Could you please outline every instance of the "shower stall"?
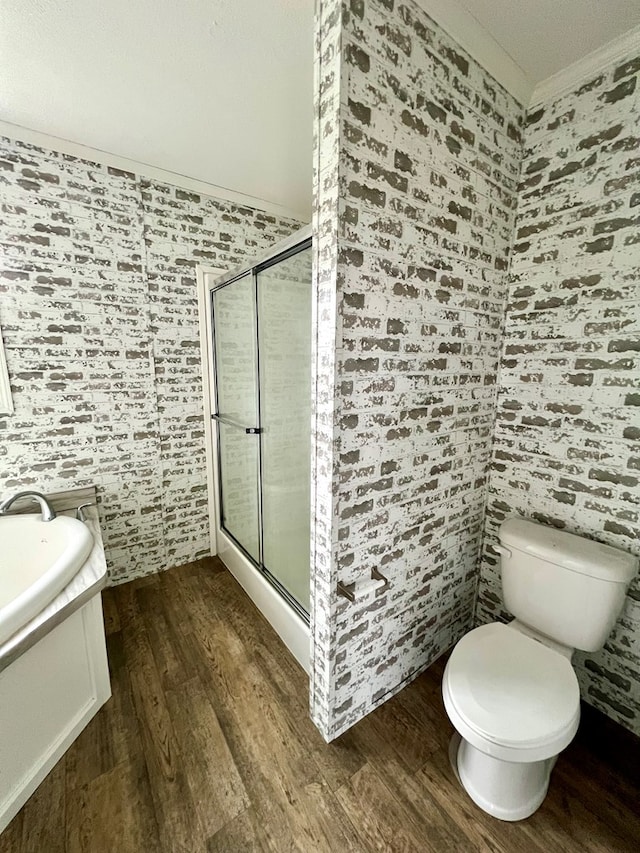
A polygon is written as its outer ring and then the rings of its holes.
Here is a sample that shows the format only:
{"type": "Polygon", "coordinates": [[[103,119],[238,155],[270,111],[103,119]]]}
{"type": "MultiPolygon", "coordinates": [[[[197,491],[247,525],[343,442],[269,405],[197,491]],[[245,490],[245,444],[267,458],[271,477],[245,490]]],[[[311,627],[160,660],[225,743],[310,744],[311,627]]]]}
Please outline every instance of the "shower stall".
{"type": "Polygon", "coordinates": [[[215,506],[215,550],[307,670],[309,653],[310,540],[312,263],[310,228],[306,228],[244,267],[219,275],[205,269],[201,273],[201,307],[206,311],[204,328],[209,382],[205,401],[211,420],[210,441],[211,493],[215,506]]]}

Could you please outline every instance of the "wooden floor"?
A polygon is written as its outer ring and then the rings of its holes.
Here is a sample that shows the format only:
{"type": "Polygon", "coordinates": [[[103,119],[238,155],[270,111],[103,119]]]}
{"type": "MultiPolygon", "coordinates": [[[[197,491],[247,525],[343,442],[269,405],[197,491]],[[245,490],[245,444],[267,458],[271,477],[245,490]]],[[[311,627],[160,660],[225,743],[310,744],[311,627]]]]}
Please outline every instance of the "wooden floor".
{"type": "Polygon", "coordinates": [[[116,853],[274,851],[399,851],[545,851],[640,851],[639,786],[633,761],[614,766],[596,731],[589,729],[559,758],[545,804],[531,819],[517,824],[502,823],[480,812],[459,787],[448,764],[447,749],[451,729],[439,698],[442,666],[438,664],[335,743],[326,746],[309,719],[306,677],[221,563],[210,560],[105,591],[104,598],[113,696],[1,836],[0,850],[21,853],[116,853]]]}

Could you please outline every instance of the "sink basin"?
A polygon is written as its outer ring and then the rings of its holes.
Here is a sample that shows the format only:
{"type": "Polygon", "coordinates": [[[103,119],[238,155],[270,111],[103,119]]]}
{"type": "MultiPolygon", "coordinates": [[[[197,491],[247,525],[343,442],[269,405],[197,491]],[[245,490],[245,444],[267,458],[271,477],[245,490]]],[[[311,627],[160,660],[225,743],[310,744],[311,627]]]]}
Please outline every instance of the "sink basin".
{"type": "Polygon", "coordinates": [[[92,550],[93,539],[89,530],[83,522],[66,516],[58,516],[51,521],[43,522],[40,515],[24,514],[0,517],[0,645],[33,618],[67,585],[82,566],[92,550]]]}

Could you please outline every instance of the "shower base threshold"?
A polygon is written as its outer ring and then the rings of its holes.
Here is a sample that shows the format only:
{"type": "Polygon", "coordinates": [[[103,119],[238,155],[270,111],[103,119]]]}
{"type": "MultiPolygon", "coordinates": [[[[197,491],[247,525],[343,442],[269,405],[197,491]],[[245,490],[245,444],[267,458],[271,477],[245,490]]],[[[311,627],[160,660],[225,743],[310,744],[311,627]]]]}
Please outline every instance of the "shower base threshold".
{"type": "Polygon", "coordinates": [[[222,530],[218,532],[218,556],[272,626],[297,661],[308,675],[310,670],[310,633],[308,624],[300,617],[276,590],[260,573],[249,559],[242,554],[235,544],[222,530]]]}

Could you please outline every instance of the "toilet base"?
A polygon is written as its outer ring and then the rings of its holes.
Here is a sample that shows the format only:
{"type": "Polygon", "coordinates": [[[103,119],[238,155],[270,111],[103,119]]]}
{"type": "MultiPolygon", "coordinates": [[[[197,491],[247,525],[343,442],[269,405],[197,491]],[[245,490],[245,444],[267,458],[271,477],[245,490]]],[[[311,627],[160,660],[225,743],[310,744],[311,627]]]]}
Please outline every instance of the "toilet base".
{"type": "Polygon", "coordinates": [[[558,756],[539,761],[516,763],[495,758],[482,752],[455,732],[450,742],[449,755],[453,769],[462,786],[474,802],[487,813],[503,821],[517,821],[529,817],[540,807],[547,793],[551,771],[558,756]]]}

